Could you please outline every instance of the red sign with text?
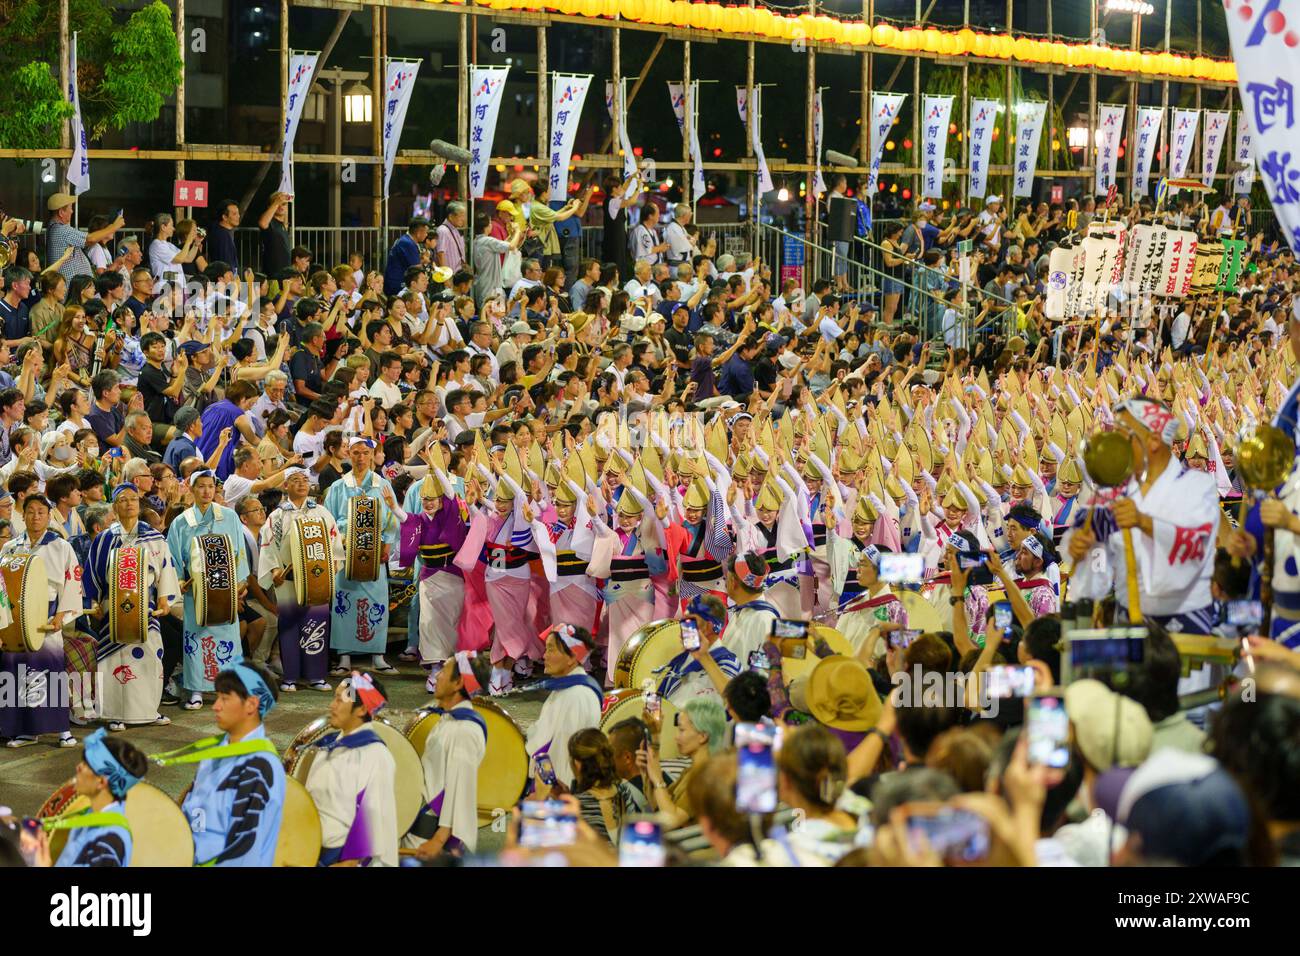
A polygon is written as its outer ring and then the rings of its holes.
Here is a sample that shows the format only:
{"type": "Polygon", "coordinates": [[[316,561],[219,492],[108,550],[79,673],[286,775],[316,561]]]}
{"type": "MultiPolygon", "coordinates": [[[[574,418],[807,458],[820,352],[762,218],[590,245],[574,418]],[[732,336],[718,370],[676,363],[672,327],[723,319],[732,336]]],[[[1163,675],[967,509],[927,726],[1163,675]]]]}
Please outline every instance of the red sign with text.
{"type": "Polygon", "coordinates": [[[1060,204],[1063,200],[1063,185],[1052,185],[1050,193],[1050,202],[1053,204],[1060,204]]]}
{"type": "Polygon", "coordinates": [[[179,180],[174,182],[173,206],[180,207],[197,207],[206,208],[208,204],[208,181],[197,181],[179,180]]]}

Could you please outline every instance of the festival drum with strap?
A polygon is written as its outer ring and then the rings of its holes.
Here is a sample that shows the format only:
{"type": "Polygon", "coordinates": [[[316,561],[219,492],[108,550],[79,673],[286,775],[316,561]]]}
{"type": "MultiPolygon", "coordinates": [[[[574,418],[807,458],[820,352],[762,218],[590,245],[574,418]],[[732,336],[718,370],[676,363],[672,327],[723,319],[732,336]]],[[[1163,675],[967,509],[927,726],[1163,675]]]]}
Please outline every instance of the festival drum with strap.
{"type": "Polygon", "coordinates": [[[326,606],[333,604],[335,579],[332,550],[328,526],[322,518],[301,518],[293,521],[291,532],[291,567],[296,603],[306,607],[326,606]]]}
{"type": "Polygon", "coordinates": [[[9,627],[0,630],[0,650],[13,653],[35,652],[42,647],[46,636],[44,628],[49,619],[50,592],[43,557],[38,554],[24,555],[15,554],[6,558],[0,568],[5,591],[10,602],[13,621],[9,627]]]}
{"type": "Polygon", "coordinates": [[[109,636],[113,642],[123,644],[144,644],[148,638],[150,617],[148,599],[148,565],[145,550],[137,546],[124,546],[116,549],[111,556],[108,576],[109,594],[109,636]]]}
{"type": "MultiPolygon", "coordinates": [[[[514,806],[523,794],[528,778],[529,760],[526,749],[524,733],[507,711],[494,701],[476,698],[472,701],[474,709],[485,721],[487,728],[487,741],[485,755],[479,769],[477,781],[477,808],[480,827],[493,821],[493,811],[514,806]]],[[[401,725],[405,736],[422,758],[429,734],[443,715],[416,711],[408,715],[401,725]]],[[[390,718],[396,723],[399,716],[395,713],[390,718]]]]}
{"type": "Polygon", "coordinates": [[[348,531],[345,546],[345,577],[349,580],[359,582],[372,582],[378,580],[380,568],[381,540],[379,523],[380,503],[378,498],[366,495],[359,495],[350,499],[348,505],[348,531]]]}
{"type": "Polygon", "coordinates": [[[300,781],[291,776],[286,775],[285,797],[282,812],[281,824],[273,864],[278,867],[315,867],[319,859],[322,840],[322,830],[319,813],[309,793],[300,781]]]}
{"type": "Polygon", "coordinates": [[[907,590],[894,592],[906,610],[908,617],[908,628],[925,632],[936,632],[950,630],[950,627],[945,627],[939,610],[922,596],[920,592],[907,590]]]}
{"type": "MultiPolygon", "coordinates": [[[[390,751],[395,763],[395,806],[399,840],[410,828],[423,804],[423,771],[419,754],[400,730],[381,717],[363,726],[373,729],[390,751]]],[[[314,720],[299,732],[284,753],[283,760],[287,775],[305,785],[314,759],[320,751],[313,745],[331,729],[326,716],[314,720]]]]}
{"type": "Polygon", "coordinates": [[[657,671],[683,652],[680,625],[678,620],[657,620],[642,626],[633,633],[621,650],[615,669],[614,683],[616,688],[631,688],[639,691],[647,678],[657,685],[660,677],[657,671]]]}
{"type": "Polygon", "coordinates": [[[229,537],[225,533],[198,535],[191,544],[190,567],[196,622],[201,627],[232,624],[237,620],[238,596],[238,582],[236,578],[236,552],[229,537]]]}
{"type": "MultiPolygon", "coordinates": [[[[194,845],[190,824],[180,806],[157,787],[142,781],[131,787],[125,800],[124,813],[130,826],[132,842],[131,867],[188,867],[193,865],[194,845]]],[[[70,781],[57,790],[44,804],[36,816],[42,818],[78,812],[89,807],[89,800],[75,794],[75,784],[70,781]]],[[[56,860],[64,848],[70,831],[65,829],[49,832],[51,860],[56,860]]]]}
{"type": "MultiPolygon", "coordinates": [[[[644,720],[644,701],[642,689],[637,688],[618,688],[607,694],[602,704],[602,712],[599,729],[607,735],[613,726],[624,720],[632,718],[644,720]]],[[[660,755],[661,761],[677,760],[681,757],[676,741],[676,726],[679,709],[666,698],[661,698],[661,716],[660,755]]]]}

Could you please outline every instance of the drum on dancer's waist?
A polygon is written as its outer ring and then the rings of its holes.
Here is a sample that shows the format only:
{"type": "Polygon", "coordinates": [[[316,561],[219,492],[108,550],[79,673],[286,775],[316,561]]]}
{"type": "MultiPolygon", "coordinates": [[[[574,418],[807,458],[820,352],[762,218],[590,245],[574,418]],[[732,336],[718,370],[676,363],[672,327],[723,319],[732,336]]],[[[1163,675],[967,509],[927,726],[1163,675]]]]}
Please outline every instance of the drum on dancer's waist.
{"type": "Polygon", "coordinates": [[[314,607],[332,604],[334,596],[334,570],[332,549],[328,527],[322,518],[302,518],[294,521],[291,536],[291,570],[296,602],[301,606],[314,607]]]}
{"type": "Polygon", "coordinates": [[[378,581],[381,564],[381,539],[379,523],[379,499],[369,495],[359,495],[350,499],[348,505],[348,531],[345,546],[345,578],[358,582],[378,581]]]}
{"type": "MultiPolygon", "coordinates": [[[[129,824],[132,842],[131,867],[188,867],[193,865],[194,845],[191,827],[184,813],[173,799],[156,787],[145,782],[140,782],[131,787],[124,802],[124,814],[129,824]]],[[[40,818],[76,813],[91,806],[87,797],[76,795],[74,782],[69,781],[51,795],[36,815],[40,818]]],[[[56,829],[49,833],[51,859],[56,860],[65,847],[70,830],[56,829]]]]}
{"type": "MultiPolygon", "coordinates": [[[[420,755],[408,741],[402,731],[381,717],[363,726],[372,730],[378,735],[393,757],[395,768],[395,809],[399,840],[409,829],[423,804],[423,769],[420,762],[420,755]]],[[[306,785],[312,763],[320,751],[315,745],[319,739],[331,730],[327,717],[321,717],[311,722],[298,733],[285,751],[283,758],[286,775],[306,785]]]]}
{"type": "Polygon", "coordinates": [[[945,628],[940,610],[919,592],[907,590],[894,593],[907,611],[909,629],[927,632],[938,632],[950,630],[950,626],[945,628]]]}
{"type": "Polygon", "coordinates": [[[190,569],[196,622],[201,627],[226,625],[236,622],[238,607],[238,582],[236,578],[236,553],[230,538],[223,533],[198,535],[191,544],[190,569]]]}
{"type": "MultiPolygon", "coordinates": [[[[619,688],[607,694],[602,705],[602,712],[599,729],[607,735],[613,726],[624,720],[635,718],[644,721],[644,699],[642,690],[638,688],[619,688]]],[[[681,756],[676,744],[676,724],[678,709],[668,698],[661,698],[660,760],[675,760],[681,756]]]]}
{"type": "Polygon", "coordinates": [[[285,785],[285,796],[281,814],[281,821],[273,865],[279,867],[315,867],[320,857],[322,838],[322,830],[319,813],[309,793],[300,781],[286,774],[285,785]]]}
{"type": "MultiPolygon", "coordinates": [[[[525,745],[525,735],[507,711],[494,701],[475,698],[473,708],[485,721],[487,728],[487,741],[485,755],[477,776],[477,809],[480,826],[492,822],[494,810],[516,804],[527,785],[529,761],[525,745]]],[[[422,757],[430,732],[443,715],[437,713],[416,712],[406,717],[402,732],[422,757]]],[[[397,713],[390,718],[397,723],[397,713]]]]}
{"type": "Polygon", "coordinates": [[[639,690],[648,679],[658,686],[660,675],[654,672],[683,652],[681,637],[680,622],[676,620],[658,620],[646,624],[639,628],[630,636],[620,652],[615,668],[614,683],[616,688],[631,688],[639,690]]]}
{"type": "Polygon", "coordinates": [[[20,555],[15,554],[6,558],[0,568],[5,590],[10,602],[13,621],[9,627],[0,630],[0,649],[13,653],[33,652],[42,648],[46,635],[44,628],[49,619],[50,592],[44,561],[40,554],[20,555]]]}
{"type": "Polygon", "coordinates": [[[109,590],[109,635],[112,642],[122,644],[144,644],[148,638],[150,617],[148,599],[148,565],[145,549],[138,546],[123,546],[114,551],[110,560],[108,580],[109,590]]]}

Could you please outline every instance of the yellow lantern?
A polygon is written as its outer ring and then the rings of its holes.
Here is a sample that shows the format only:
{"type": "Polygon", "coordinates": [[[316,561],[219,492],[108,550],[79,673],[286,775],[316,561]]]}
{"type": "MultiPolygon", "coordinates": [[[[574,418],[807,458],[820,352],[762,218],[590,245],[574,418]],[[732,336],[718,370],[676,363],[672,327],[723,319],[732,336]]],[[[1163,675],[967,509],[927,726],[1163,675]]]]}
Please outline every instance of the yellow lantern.
{"type": "Polygon", "coordinates": [[[943,56],[953,56],[957,54],[959,43],[956,36],[950,33],[946,33],[941,36],[940,52],[943,56]]]}
{"type": "Polygon", "coordinates": [[[601,15],[607,18],[613,19],[617,16],[620,6],[620,0],[601,0],[601,15]]]}
{"type": "Polygon", "coordinates": [[[923,33],[923,42],[925,51],[932,53],[940,53],[942,36],[938,30],[932,28],[926,29],[923,33]]]}
{"type": "Polygon", "coordinates": [[[720,32],[726,29],[728,8],[716,3],[709,4],[710,10],[710,29],[714,31],[720,32]]]}
{"type": "Polygon", "coordinates": [[[976,40],[976,34],[968,28],[963,28],[957,33],[958,49],[958,54],[965,54],[973,51],[976,40]]]}
{"type": "Polygon", "coordinates": [[[893,40],[897,36],[897,31],[891,26],[883,23],[875,25],[872,29],[872,42],[877,46],[886,47],[890,46],[893,40]]]}
{"type": "Polygon", "coordinates": [[[908,28],[904,33],[906,44],[905,49],[913,51],[918,51],[924,49],[924,32],[918,29],[908,28]]]}
{"type": "Polygon", "coordinates": [[[831,18],[823,16],[814,16],[812,19],[813,38],[822,42],[829,41],[834,37],[837,25],[835,21],[831,18]]]}
{"type": "Polygon", "coordinates": [[[998,38],[998,56],[1003,59],[1011,59],[1014,51],[1014,39],[1005,35],[998,38]]]}
{"type": "Polygon", "coordinates": [[[1139,73],[1148,74],[1155,72],[1155,63],[1154,56],[1148,53],[1144,53],[1139,56],[1138,69],[1139,73]]]}
{"type": "Polygon", "coordinates": [[[1013,54],[1016,60],[1029,60],[1031,56],[1032,46],[1032,40],[1022,37],[1014,40],[1013,54]]]}
{"type": "Polygon", "coordinates": [[[659,24],[667,24],[672,19],[673,11],[671,0],[653,0],[652,22],[659,24]]]}
{"type": "Polygon", "coordinates": [[[685,3],[683,9],[676,12],[684,13],[684,19],[679,21],[684,25],[703,30],[707,28],[707,9],[705,4],[697,3],[685,3]]]}
{"type": "Polygon", "coordinates": [[[975,34],[970,48],[976,56],[985,57],[990,55],[990,39],[986,34],[975,34]]]}
{"type": "Polygon", "coordinates": [[[737,34],[745,32],[742,26],[742,15],[739,8],[725,8],[723,15],[723,30],[730,34],[737,34]]]}
{"type": "Polygon", "coordinates": [[[580,0],[554,0],[557,4],[559,10],[562,14],[569,15],[575,15],[579,13],[580,7],[580,0]]]}
{"type": "Polygon", "coordinates": [[[640,20],[643,12],[643,0],[620,0],[619,5],[619,11],[622,18],[636,21],[640,20]]]}

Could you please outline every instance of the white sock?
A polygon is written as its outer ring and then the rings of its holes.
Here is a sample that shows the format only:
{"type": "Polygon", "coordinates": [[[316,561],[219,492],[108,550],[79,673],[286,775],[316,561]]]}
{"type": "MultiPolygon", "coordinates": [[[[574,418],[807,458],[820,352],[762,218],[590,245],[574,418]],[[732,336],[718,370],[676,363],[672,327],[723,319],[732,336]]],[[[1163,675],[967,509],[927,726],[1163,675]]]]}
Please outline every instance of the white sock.
{"type": "Polygon", "coordinates": [[[388,666],[382,654],[376,654],[372,656],[372,667],[376,669],[382,669],[388,666]]]}
{"type": "Polygon", "coordinates": [[[346,669],[351,669],[351,659],[349,654],[342,654],[339,659],[339,667],[346,669]]]}

